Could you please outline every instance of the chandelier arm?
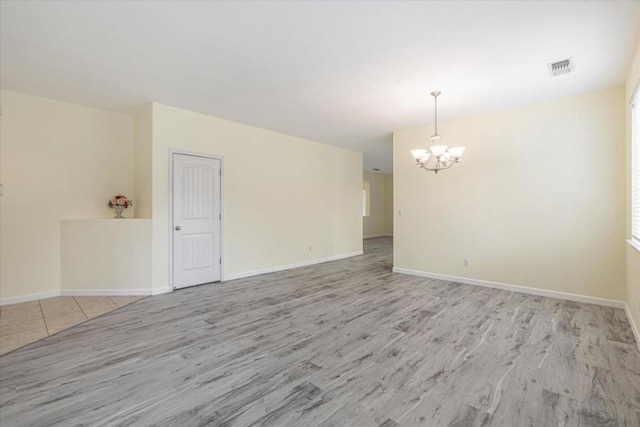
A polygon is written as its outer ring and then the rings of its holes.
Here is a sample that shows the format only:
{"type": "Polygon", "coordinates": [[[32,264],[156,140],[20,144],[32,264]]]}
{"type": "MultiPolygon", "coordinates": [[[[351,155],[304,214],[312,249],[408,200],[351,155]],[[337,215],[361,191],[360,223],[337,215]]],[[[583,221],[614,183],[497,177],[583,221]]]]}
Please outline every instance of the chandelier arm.
{"type": "Polygon", "coordinates": [[[438,163],[443,164],[439,162],[437,163],[435,168],[428,168],[424,165],[420,164],[420,167],[428,171],[432,171],[437,173],[439,171],[448,169],[452,167],[455,163],[460,163],[458,162],[460,161],[457,160],[453,161],[448,165],[444,167],[438,168],[438,163]]]}
{"type": "Polygon", "coordinates": [[[457,160],[452,160],[454,161],[451,161],[449,165],[443,168],[440,169],[442,170],[447,169],[452,167],[455,163],[459,163],[458,162],[457,160]]]}
{"type": "Polygon", "coordinates": [[[446,169],[448,169],[452,167],[456,162],[452,161],[449,165],[441,169],[441,170],[446,169]]]}

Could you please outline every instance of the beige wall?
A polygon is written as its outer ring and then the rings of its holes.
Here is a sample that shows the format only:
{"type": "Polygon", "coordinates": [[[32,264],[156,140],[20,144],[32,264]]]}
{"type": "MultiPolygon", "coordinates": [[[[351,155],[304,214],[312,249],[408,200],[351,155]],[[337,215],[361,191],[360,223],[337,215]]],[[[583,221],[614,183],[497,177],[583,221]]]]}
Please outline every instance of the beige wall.
{"type": "MultiPolygon", "coordinates": [[[[640,250],[628,245],[626,252],[627,269],[626,284],[626,300],[637,329],[640,330],[640,250]]],[[[631,98],[635,89],[640,83],[640,45],[639,43],[627,78],[625,92],[625,105],[627,112],[627,151],[628,155],[627,168],[627,179],[630,184],[630,168],[631,154],[630,156],[631,137],[630,130],[631,126],[629,108],[631,98]]],[[[628,185],[627,206],[626,210],[627,216],[627,237],[631,236],[630,217],[630,185],[628,185]]]]}
{"type": "Polygon", "coordinates": [[[138,109],[134,117],[134,137],[133,141],[134,147],[134,191],[133,195],[135,216],[138,218],[151,218],[152,212],[152,123],[152,104],[146,104],[138,109]]]}
{"type": "Polygon", "coordinates": [[[620,88],[443,123],[439,127],[445,144],[467,146],[463,163],[437,175],[421,170],[415,166],[408,150],[421,147],[432,131],[431,126],[399,131],[394,134],[394,175],[395,209],[403,209],[403,216],[396,216],[394,262],[395,267],[570,293],[621,300],[625,299],[625,161],[624,90],[620,88]],[[463,267],[463,257],[471,258],[471,267],[463,267]]]}
{"type": "Polygon", "coordinates": [[[0,94],[3,113],[0,122],[0,179],[4,186],[4,195],[0,197],[0,299],[61,290],[61,245],[60,234],[61,220],[67,218],[109,218],[114,214],[106,205],[109,198],[120,191],[131,198],[133,194],[133,118],[128,115],[2,90],[0,94]]]}
{"type": "MultiPolygon", "coordinates": [[[[166,106],[154,104],[143,106],[132,116],[2,90],[1,150],[0,177],[5,187],[5,195],[0,198],[0,297],[4,300],[45,293],[61,293],[64,265],[66,289],[95,290],[106,289],[106,282],[89,279],[83,268],[92,263],[80,260],[75,265],[71,259],[82,256],[78,241],[84,233],[65,229],[66,241],[61,240],[62,220],[112,218],[113,212],[105,206],[108,198],[120,191],[133,199],[137,217],[151,218],[151,237],[146,240],[151,252],[149,263],[155,290],[162,291],[168,288],[168,155],[170,147],[225,156],[224,201],[224,271],[225,277],[362,252],[361,186],[362,154],[166,106]],[[61,245],[67,253],[63,261],[61,245]]],[[[126,287],[111,286],[107,289],[123,291],[135,285],[126,279],[126,287]]],[[[141,290],[151,285],[132,273],[141,290]]],[[[93,232],[102,240],[110,225],[93,232]]],[[[96,245],[104,253],[110,252],[110,245],[96,245]]],[[[87,251],[85,255],[100,256],[94,251],[87,251]]],[[[127,210],[124,215],[131,217],[134,212],[127,210]]]]}
{"type": "Polygon", "coordinates": [[[168,179],[169,149],[179,149],[224,156],[224,183],[223,192],[224,214],[224,276],[228,276],[362,251],[362,217],[360,211],[362,204],[362,154],[159,104],[153,104],[153,280],[154,288],[166,289],[169,284],[169,256],[168,179]]]}
{"type": "Polygon", "coordinates": [[[151,288],[151,219],[112,220],[108,219],[63,220],[62,222],[61,243],[62,253],[62,291],[77,294],[86,291],[110,294],[116,293],[120,294],[141,295],[148,294],[151,288]]]}
{"type": "Polygon", "coordinates": [[[363,234],[364,238],[384,235],[393,235],[392,224],[389,228],[389,223],[393,224],[393,218],[387,218],[388,214],[392,214],[392,207],[390,210],[388,205],[392,205],[393,196],[392,191],[392,185],[388,185],[388,182],[392,182],[392,176],[382,174],[366,173],[363,173],[363,180],[370,182],[370,209],[369,216],[363,217],[363,234]]]}

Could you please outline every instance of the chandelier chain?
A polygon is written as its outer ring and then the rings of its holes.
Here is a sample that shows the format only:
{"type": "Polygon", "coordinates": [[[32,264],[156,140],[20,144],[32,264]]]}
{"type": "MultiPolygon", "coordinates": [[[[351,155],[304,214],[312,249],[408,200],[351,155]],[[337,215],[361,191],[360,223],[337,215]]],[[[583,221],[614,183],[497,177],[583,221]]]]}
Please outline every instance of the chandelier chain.
{"type": "Polygon", "coordinates": [[[438,95],[434,95],[435,103],[435,132],[434,136],[437,136],[438,134],[438,108],[437,99],[438,95]]]}

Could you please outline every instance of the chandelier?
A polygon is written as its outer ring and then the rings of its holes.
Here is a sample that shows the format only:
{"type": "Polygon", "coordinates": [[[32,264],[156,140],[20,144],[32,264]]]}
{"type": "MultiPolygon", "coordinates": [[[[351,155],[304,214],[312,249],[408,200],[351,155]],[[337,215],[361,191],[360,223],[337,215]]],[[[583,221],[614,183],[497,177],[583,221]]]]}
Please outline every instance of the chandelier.
{"type": "Polygon", "coordinates": [[[439,143],[441,137],[438,133],[438,127],[437,116],[438,112],[437,105],[437,97],[442,93],[439,91],[430,92],[434,98],[435,106],[435,133],[431,137],[433,145],[428,150],[424,149],[415,149],[410,151],[416,163],[416,165],[423,169],[437,173],[442,170],[447,169],[459,162],[464,152],[465,147],[449,147],[439,143]]]}

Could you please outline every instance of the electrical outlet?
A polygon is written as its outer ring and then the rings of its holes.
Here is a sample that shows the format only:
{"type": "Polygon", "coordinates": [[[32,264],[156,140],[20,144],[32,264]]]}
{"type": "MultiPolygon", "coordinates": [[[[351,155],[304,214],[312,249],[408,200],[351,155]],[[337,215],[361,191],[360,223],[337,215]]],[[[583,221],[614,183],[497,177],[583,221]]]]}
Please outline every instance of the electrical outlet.
{"type": "Polygon", "coordinates": [[[398,211],[398,216],[402,217],[403,215],[403,211],[404,210],[400,209],[398,211]]]}
{"type": "Polygon", "coordinates": [[[468,258],[464,258],[463,261],[464,266],[466,267],[470,267],[471,263],[471,260],[468,258]]]}
{"type": "Polygon", "coordinates": [[[313,251],[313,246],[309,246],[308,248],[310,252],[313,251]]]}

